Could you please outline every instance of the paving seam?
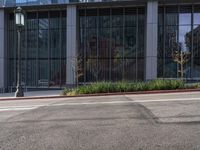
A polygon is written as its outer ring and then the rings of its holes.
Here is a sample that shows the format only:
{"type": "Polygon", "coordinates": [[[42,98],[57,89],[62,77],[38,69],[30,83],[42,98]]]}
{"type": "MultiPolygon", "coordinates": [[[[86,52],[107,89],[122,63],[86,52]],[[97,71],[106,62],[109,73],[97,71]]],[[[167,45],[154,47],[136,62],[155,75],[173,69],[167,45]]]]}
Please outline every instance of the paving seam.
{"type": "Polygon", "coordinates": [[[159,118],[153,114],[151,110],[146,107],[138,102],[137,102],[134,100],[126,96],[124,96],[126,99],[132,101],[133,103],[136,107],[142,116],[143,117],[148,120],[151,124],[155,126],[159,124],[160,122],[159,118]]]}

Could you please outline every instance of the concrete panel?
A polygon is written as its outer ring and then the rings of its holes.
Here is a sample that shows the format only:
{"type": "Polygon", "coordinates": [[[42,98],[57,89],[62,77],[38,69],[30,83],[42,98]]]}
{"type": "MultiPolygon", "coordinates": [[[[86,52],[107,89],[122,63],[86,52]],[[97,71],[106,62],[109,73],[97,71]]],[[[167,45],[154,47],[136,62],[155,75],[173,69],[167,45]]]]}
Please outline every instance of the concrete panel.
{"type": "Polygon", "coordinates": [[[157,77],[157,31],[158,13],[158,2],[156,1],[150,1],[152,2],[147,2],[147,8],[146,29],[146,64],[146,80],[150,80],[158,78],[157,77]]]}
{"type": "Polygon", "coordinates": [[[148,15],[147,19],[147,23],[150,24],[157,24],[158,18],[157,20],[157,16],[156,18],[158,11],[159,10],[155,7],[158,7],[158,2],[156,1],[150,1],[152,2],[148,2],[147,5],[147,15],[148,15]],[[156,12],[156,15],[155,14],[156,12]]]}
{"type": "Polygon", "coordinates": [[[72,19],[71,24],[72,26],[76,26],[77,18],[75,17],[77,13],[77,11],[76,6],[72,5],[74,6],[71,6],[71,14],[72,12],[71,16],[72,14],[72,19]]]}
{"type": "Polygon", "coordinates": [[[75,5],[68,5],[67,8],[67,17],[70,17],[68,18],[67,19],[71,18],[70,19],[70,22],[67,22],[67,26],[76,26],[76,19],[78,18],[75,17],[77,13],[76,10],[77,12],[76,7],[75,5]]]}
{"type": "Polygon", "coordinates": [[[4,29],[4,10],[2,9],[0,9],[0,29],[4,29]],[[3,20],[2,21],[2,19],[3,19],[3,20]]]}
{"type": "Polygon", "coordinates": [[[76,83],[76,64],[77,43],[76,45],[77,38],[76,22],[77,18],[76,13],[77,10],[75,5],[68,5],[67,8],[67,41],[67,61],[66,78],[66,84],[70,86],[71,85],[75,85],[76,83]]]}
{"type": "Polygon", "coordinates": [[[5,33],[4,22],[5,18],[4,11],[3,9],[0,9],[0,88],[4,87],[5,85],[5,74],[4,76],[5,72],[5,33]]]}
{"type": "Polygon", "coordinates": [[[147,37],[146,46],[147,44],[146,51],[146,56],[157,56],[157,33],[156,35],[157,31],[157,24],[147,24],[147,37]]]}
{"type": "MultiPolygon", "coordinates": [[[[67,6],[67,20],[69,20],[69,18],[71,19],[71,7],[67,6]],[[68,17],[70,17],[68,18],[68,17]]],[[[70,22],[69,21],[67,21],[67,26],[70,26],[71,25],[71,20],[70,20],[70,22]]]]}
{"type": "Polygon", "coordinates": [[[0,88],[4,87],[4,62],[5,62],[4,58],[0,58],[0,88]]]}
{"type": "Polygon", "coordinates": [[[146,65],[146,75],[149,75],[147,77],[149,78],[146,78],[146,80],[150,80],[155,79],[157,75],[157,70],[156,72],[157,68],[157,61],[154,60],[157,60],[157,57],[156,57],[148,56],[150,57],[146,57],[146,62],[148,62],[146,65]]]}
{"type": "Polygon", "coordinates": [[[4,29],[0,29],[0,58],[4,58],[4,41],[3,43],[4,39],[4,29]]]}

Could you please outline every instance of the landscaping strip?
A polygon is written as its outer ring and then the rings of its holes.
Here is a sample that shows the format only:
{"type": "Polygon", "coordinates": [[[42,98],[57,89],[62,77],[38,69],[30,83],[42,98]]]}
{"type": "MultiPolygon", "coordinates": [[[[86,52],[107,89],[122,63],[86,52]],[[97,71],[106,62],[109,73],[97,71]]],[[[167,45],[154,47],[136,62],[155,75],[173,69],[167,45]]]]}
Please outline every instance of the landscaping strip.
{"type": "MultiPolygon", "coordinates": [[[[75,88],[71,89],[67,88],[63,90],[62,95],[71,96],[75,96],[85,94],[107,93],[126,92],[133,92],[144,91],[163,90],[170,90],[181,89],[185,89],[186,87],[185,83],[181,80],[150,80],[152,81],[140,82],[123,82],[125,81],[119,82],[113,82],[115,83],[109,82],[100,82],[94,83],[87,85],[79,86],[75,88]]],[[[189,88],[193,88],[195,87],[191,87],[189,88]]]]}

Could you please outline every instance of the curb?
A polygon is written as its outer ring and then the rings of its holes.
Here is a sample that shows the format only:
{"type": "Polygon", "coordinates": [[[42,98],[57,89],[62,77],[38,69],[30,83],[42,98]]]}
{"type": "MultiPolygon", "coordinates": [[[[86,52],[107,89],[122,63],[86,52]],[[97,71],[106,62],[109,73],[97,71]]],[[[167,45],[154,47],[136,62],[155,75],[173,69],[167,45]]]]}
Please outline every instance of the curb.
{"type": "Polygon", "coordinates": [[[150,94],[158,94],[173,93],[190,92],[200,92],[200,89],[179,89],[177,90],[160,90],[146,91],[130,92],[122,92],[110,93],[106,93],[90,94],[86,94],[74,96],[41,96],[35,97],[37,96],[33,97],[22,97],[16,98],[14,97],[10,98],[12,97],[6,98],[0,98],[0,101],[18,100],[27,100],[40,99],[44,99],[61,98],[69,98],[84,97],[101,96],[106,96],[123,95],[133,95],[150,94]]]}

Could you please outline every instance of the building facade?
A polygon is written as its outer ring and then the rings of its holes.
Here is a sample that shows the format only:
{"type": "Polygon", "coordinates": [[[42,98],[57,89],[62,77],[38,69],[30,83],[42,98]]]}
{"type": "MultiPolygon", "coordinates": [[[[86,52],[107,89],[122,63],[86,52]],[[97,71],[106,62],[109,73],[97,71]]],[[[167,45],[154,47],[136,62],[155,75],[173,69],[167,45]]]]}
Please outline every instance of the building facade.
{"type": "Polygon", "coordinates": [[[25,12],[25,25],[21,34],[21,57],[22,65],[21,67],[22,83],[28,87],[62,87],[79,83],[89,83],[99,81],[134,81],[149,80],[159,78],[179,78],[178,65],[173,61],[172,54],[174,47],[174,42],[181,46],[181,50],[190,52],[189,60],[185,66],[185,78],[193,80],[198,80],[200,76],[200,0],[124,0],[53,0],[0,0],[0,87],[11,87],[16,85],[17,75],[17,44],[16,27],[14,21],[14,10],[17,6],[21,6],[25,12]]]}

